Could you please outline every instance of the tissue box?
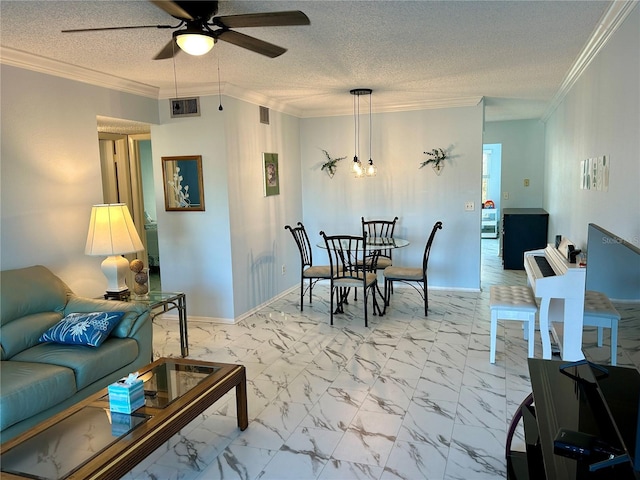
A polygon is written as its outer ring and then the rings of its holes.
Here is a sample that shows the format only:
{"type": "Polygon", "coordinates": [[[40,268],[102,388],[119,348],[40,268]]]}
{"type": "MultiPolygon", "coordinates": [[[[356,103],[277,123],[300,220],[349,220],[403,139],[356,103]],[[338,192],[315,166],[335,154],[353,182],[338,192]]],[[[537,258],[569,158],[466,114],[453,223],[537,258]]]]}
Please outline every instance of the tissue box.
{"type": "Polygon", "coordinates": [[[142,380],[137,379],[130,383],[126,383],[126,377],[117,382],[108,386],[108,393],[109,397],[110,411],[114,412],[131,414],[130,413],[143,406],[145,402],[143,384],[142,380]]]}

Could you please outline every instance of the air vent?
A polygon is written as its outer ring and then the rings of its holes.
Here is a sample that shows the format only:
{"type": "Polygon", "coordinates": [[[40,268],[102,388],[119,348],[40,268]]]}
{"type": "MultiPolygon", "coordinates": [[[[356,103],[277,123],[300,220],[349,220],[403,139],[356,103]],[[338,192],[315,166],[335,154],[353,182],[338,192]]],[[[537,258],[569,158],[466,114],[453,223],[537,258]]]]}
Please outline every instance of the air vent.
{"type": "Polygon", "coordinates": [[[262,106],[259,107],[260,115],[260,123],[268,125],[270,124],[269,117],[269,108],[262,106]]]}
{"type": "Polygon", "coordinates": [[[192,97],[190,98],[182,98],[170,99],[171,115],[172,118],[179,117],[200,116],[200,112],[199,97],[192,97]]]}

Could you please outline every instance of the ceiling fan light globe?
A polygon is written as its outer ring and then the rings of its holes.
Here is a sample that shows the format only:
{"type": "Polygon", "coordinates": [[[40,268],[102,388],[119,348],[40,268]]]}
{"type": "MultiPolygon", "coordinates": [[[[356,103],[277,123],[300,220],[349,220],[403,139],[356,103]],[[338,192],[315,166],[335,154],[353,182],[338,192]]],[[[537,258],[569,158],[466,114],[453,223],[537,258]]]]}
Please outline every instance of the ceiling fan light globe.
{"type": "Polygon", "coordinates": [[[213,48],[215,42],[213,38],[203,34],[185,33],[183,34],[176,35],[176,42],[181,50],[190,55],[199,56],[206,54],[213,48]]]}

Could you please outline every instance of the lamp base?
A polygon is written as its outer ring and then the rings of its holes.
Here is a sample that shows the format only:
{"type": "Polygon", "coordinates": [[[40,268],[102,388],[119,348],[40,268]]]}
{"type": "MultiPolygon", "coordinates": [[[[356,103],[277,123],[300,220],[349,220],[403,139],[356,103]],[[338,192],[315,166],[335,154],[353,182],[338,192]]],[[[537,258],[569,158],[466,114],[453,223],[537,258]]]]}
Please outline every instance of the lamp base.
{"type": "Polygon", "coordinates": [[[108,284],[106,290],[108,292],[118,292],[129,291],[125,281],[126,275],[129,271],[129,263],[127,259],[120,255],[111,255],[104,260],[101,264],[101,266],[103,273],[107,279],[108,284]]]}
{"type": "Polygon", "coordinates": [[[124,291],[116,292],[111,292],[107,291],[104,295],[104,299],[107,300],[111,300],[128,301],[130,298],[131,294],[132,293],[128,290],[124,291]]]}

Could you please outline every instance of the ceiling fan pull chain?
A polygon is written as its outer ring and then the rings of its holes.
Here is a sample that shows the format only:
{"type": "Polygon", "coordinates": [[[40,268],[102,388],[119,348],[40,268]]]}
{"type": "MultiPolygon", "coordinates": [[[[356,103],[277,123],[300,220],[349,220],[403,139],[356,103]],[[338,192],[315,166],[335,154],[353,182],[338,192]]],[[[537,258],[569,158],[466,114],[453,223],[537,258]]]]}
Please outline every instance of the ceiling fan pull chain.
{"type": "Polygon", "coordinates": [[[220,66],[219,55],[217,55],[217,63],[218,63],[217,67],[218,77],[219,97],[219,106],[218,110],[221,111],[223,111],[223,107],[221,101],[221,90],[220,71],[220,66]]]}
{"type": "Polygon", "coordinates": [[[172,57],[173,67],[174,78],[175,96],[176,100],[178,98],[177,83],[177,77],[175,61],[175,41],[172,41],[172,46],[174,53],[172,57]]]}

